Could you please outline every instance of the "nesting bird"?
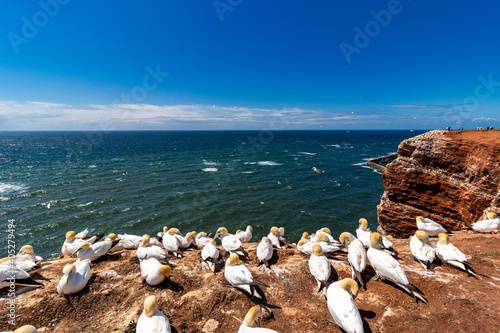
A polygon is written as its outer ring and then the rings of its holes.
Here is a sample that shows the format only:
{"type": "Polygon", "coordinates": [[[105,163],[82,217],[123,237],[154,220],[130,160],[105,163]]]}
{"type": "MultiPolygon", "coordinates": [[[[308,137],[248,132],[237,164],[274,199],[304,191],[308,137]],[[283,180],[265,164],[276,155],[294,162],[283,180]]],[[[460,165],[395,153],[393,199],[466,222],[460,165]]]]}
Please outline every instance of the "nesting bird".
{"type": "Polygon", "coordinates": [[[248,254],[244,249],[241,242],[235,235],[231,234],[230,235],[225,227],[220,227],[217,231],[215,237],[213,238],[219,238],[225,251],[231,254],[234,253],[240,253],[244,255],[245,256],[249,255],[248,254]]]}
{"type": "Polygon", "coordinates": [[[76,293],[84,289],[91,276],[90,260],[85,260],[77,261],[73,264],[69,264],[64,267],[63,271],[64,275],[60,280],[57,287],[57,293],[67,295],[76,293]]]}
{"type": "Polygon", "coordinates": [[[370,247],[367,252],[367,256],[378,277],[383,280],[389,280],[408,292],[417,302],[417,298],[427,304],[427,301],[420,293],[418,289],[408,281],[405,271],[401,266],[396,259],[395,259],[387,252],[381,249],[381,244],[382,236],[377,232],[373,232],[370,237],[370,247]]]}
{"type": "Polygon", "coordinates": [[[168,264],[167,256],[165,252],[161,247],[154,245],[150,244],[150,239],[151,239],[149,235],[146,234],[142,236],[140,245],[137,249],[136,254],[137,258],[141,261],[149,259],[154,258],[161,262],[161,263],[168,264]]]}
{"type": "Polygon", "coordinates": [[[321,234],[317,234],[311,242],[313,244],[315,239],[316,240],[316,244],[318,244],[321,246],[323,253],[332,253],[341,250],[340,243],[336,242],[335,243],[331,243],[329,238],[324,234],[319,233],[321,234]]]}
{"type": "Polygon", "coordinates": [[[247,313],[237,333],[278,333],[275,331],[270,329],[264,328],[260,328],[260,322],[262,315],[260,308],[254,305],[247,313]],[[258,327],[253,327],[254,322],[258,327]]]}
{"type": "Polygon", "coordinates": [[[205,248],[203,247],[209,243],[211,239],[210,236],[209,238],[210,234],[206,234],[205,232],[201,232],[197,234],[194,240],[194,244],[200,249],[205,248]]]}
{"type": "Polygon", "coordinates": [[[258,245],[256,251],[257,257],[261,263],[259,264],[263,264],[267,267],[269,267],[269,265],[268,261],[272,258],[274,250],[273,249],[272,242],[267,237],[263,237],[261,241],[258,245]]]}
{"type": "Polygon", "coordinates": [[[158,304],[157,300],[155,296],[148,296],[144,302],[144,309],[142,313],[137,322],[136,329],[136,333],[171,333],[171,329],[170,324],[168,319],[158,308],[158,304]]]}
{"type": "Polygon", "coordinates": [[[309,265],[309,269],[311,273],[314,277],[318,283],[318,292],[320,292],[323,288],[328,286],[328,281],[331,275],[332,267],[330,262],[323,253],[321,246],[318,244],[314,244],[312,249],[312,253],[310,257],[308,265],[309,265]]]}
{"type": "Polygon", "coordinates": [[[77,249],[72,255],[76,254],[78,259],[78,260],[82,260],[89,259],[92,261],[94,261],[107,254],[109,251],[118,241],[115,234],[110,234],[107,239],[101,242],[97,242],[92,244],[86,241],[84,241],[79,244],[77,249]]]}
{"type": "Polygon", "coordinates": [[[248,225],[245,231],[241,231],[237,232],[235,236],[243,243],[247,243],[251,240],[252,236],[253,229],[252,226],[248,225]]]}
{"type": "Polygon", "coordinates": [[[347,247],[348,251],[348,260],[351,267],[352,275],[352,279],[356,280],[356,278],[363,288],[365,287],[362,277],[362,273],[366,267],[367,261],[367,256],[366,251],[361,241],[348,232],[344,232],[339,236],[339,241],[343,243],[347,247]]]}
{"type": "Polygon", "coordinates": [[[297,250],[302,253],[308,256],[312,255],[312,248],[314,244],[311,242],[306,238],[301,238],[297,244],[297,250]]]}
{"type": "Polygon", "coordinates": [[[486,220],[482,220],[474,223],[472,225],[472,229],[479,232],[490,232],[494,231],[498,229],[500,225],[500,217],[494,212],[488,212],[486,220]]]}
{"type": "Polygon", "coordinates": [[[35,255],[33,247],[30,245],[25,245],[21,247],[18,254],[21,255],[27,259],[28,259],[34,262],[42,261],[43,259],[39,256],[37,256],[35,255]]]}
{"type": "Polygon", "coordinates": [[[416,224],[418,229],[424,231],[430,236],[436,236],[440,233],[447,233],[446,229],[440,224],[428,218],[425,218],[421,216],[417,216],[416,219],[416,224]]]}
{"type": "Polygon", "coordinates": [[[352,279],[347,278],[342,280],[334,282],[328,287],[327,294],[327,305],[332,318],[338,326],[342,328],[342,330],[348,333],[364,333],[362,319],[358,309],[354,301],[359,291],[357,282],[352,279]]]}
{"type": "Polygon", "coordinates": [[[418,262],[422,265],[424,269],[432,271],[432,264],[436,258],[436,254],[435,245],[429,241],[429,237],[427,233],[421,230],[417,230],[410,240],[410,248],[411,252],[417,262],[418,262]]]}
{"type": "Polygon", "coordinates": [[[251,272],[245,266],[240,263],[239,256],[235,253],[231,253],[229,258],[226,261],[224,273],[224,276],[228,283],[235,287],[243,290],[249,294],[252,298],[256,297],[261,298],[259,294],[256,289],[256,286],[268,286],[263,283],[259,281],[254,279],[251,272]]]}
{"type": "Polygon", "coordinates": [[[364,218],[360,218],[358,227],[356,230],[356,234],[358,239],[362,242],[365,247],[369,247],[370,245],[370,236],[372,232],[368,227],[368,223],[366,219],[364,218]]]}
{"type": "Polygon", "coordinates": [[[172,268],[168,265],[163,264],[155,258],[151,256],[151,258],[140,261],[140,266],[141,276],[146,282],[148,285],[155,286],[163,282],[165,279],[170,277],[172,272],[172,268]]]}
{"type": "Polygon", "coordinates": [[[36,333],[38,332],[36,328],[34,326],[30,325],[25,325],[13,331],[13,333],[36,333]]]}
{"type": "Polygon", "coordinates": [[[467,257],[457,248],[453,244],[449,243],[449,236],[444,233],[438,234],[439,240],[436,245],[437,253],[438,258],[443,262],[456,267],[464,271],[477,278],[479,277],[470,266],[472,265],[477,266],[477,265],[467,260],[467,257]]]}
{"type": "Polygon", "coordinates": [[[10,286],[12,281],[16,283],[22,282],[20,280],[30,279],[30,274],[24,270],[20,268],[15,266],[11,266],[10,264],[0,264],[0,289],[10,286]]]}
{"type": "Polygon", "coordinates": [[[204,246],[201,252],[201,256],[204,261],[206,262],[209,267],[210,270],[215,273],[215,271],[219,262],[220,254],[216,246],[215,240],[214,239],[210,239],[208,243],[204,246]]]}
{"type": "Polygon", "coordinates": [[[165,250],[172,252],[175,256],[179,258],[182,257],[181,245],[185,245],[186,239],[181,235],[179,230],[177,228],[173,228],[168,230],[166,234],[163,235],[163,239],[162,240],[165,250]]]}
{"type": "Polygon", "coordinates": [[[272,245],[279,249],[283,248],[282,247],[280,243],[280,232],[278,227],[274,226],[270,229],[270,233],[267,236],[267,237],[272,243],[272,245]]]}

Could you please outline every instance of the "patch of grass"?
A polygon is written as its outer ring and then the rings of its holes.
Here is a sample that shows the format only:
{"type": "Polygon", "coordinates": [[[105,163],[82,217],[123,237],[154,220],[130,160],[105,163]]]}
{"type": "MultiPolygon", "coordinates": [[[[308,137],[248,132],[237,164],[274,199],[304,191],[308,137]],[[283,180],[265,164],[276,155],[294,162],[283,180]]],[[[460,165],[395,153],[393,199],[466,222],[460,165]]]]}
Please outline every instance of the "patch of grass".
{"type": "Polygon", "coordinates": [[[493,251],[481,252],[482,255],[489,256],[500,256],[500,252],[499,250],[495,250],[493,251]]]}

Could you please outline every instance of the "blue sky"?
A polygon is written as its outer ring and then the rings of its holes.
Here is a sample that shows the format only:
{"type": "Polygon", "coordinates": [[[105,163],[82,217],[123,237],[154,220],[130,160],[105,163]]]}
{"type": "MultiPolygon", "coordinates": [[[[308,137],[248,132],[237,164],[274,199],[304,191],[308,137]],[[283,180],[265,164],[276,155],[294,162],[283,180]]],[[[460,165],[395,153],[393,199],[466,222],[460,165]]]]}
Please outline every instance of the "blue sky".
{"type": "Polygon", "coordinates": [[[498,30],[500,3],[494,2],[394,0],[386,1],[352,1],[342,0],[294,1],[232,0],[198,1],[191,0],[133,1],[98,1],[41,0],[37,1],[5,1],[0,17],[0,130],[112,130],[267,129],[438,129],[448,126],[472,128],[491,125],[500,126],[500,40],[498,30]]]}

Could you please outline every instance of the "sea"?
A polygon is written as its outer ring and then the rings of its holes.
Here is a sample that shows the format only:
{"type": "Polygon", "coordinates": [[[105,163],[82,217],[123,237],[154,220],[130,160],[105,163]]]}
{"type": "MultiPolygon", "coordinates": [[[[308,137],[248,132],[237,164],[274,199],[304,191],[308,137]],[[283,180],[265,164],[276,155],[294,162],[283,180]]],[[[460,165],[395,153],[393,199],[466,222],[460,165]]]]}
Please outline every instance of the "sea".
{"type": "Polygon", "coordinates": [[[37,254],[47,259],[59,256],[66,231],[90,229],[89,235],[103,233],[130,234],[155,236],[165,226],[179,228],[182,233],[204,231],[213,235],[220,226],[225,226],[232,234],[250,224],[253,228],[255,241],[268,234],[272,226],[284,227],[290,243],[298,241],[304,231],[311,233],[322,227],[329,227],[336,239],[342,231],[354,232],[361,217],[367,218],[373,231],[377,225],[376,207],[384,190],[381,173],[365,166],[368,159],[396,152],[400,142],[425,131],[280,131],[263,130],[259,131],[138,131],[0,132],[0,257],[7,256],[8,250],[31,244],[37,254]],[[321,174],[313,171],[313,167],[325,171],[321,174]]]}

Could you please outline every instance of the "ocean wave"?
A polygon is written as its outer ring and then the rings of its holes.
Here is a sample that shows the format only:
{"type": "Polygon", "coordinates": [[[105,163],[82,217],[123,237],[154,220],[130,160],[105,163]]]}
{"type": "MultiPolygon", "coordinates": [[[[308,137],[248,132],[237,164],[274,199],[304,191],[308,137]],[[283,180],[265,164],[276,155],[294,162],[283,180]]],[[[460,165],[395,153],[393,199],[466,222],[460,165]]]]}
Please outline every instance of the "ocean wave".
{"type": "Polygon", "coordinates": [[[283,164],[271,161],[261,161],[257,162],[258,165],[265,166],[278,166],[283,164]]]}
{"type": "Polygon", "coordinates": [[[29,187],[25,184],[21,184],[7,183],[0,183],[0,194],[2,194],[14,192],[20,192],[24,191],[29,187]]]}
{"type": "Polygon", "coordinates": [[[300,154],[307,155],[317,155],[317,153],[303,152],[299,152],[300,154]]]}
{"type": "Polygon", "coordinates": [[[0,201],[7,201],[11,199],[8,197],[2,197],[4,196],[0,197],[0,201]]]}
{"type": "Polygon", "coordinates": [[[214,166],[218,164],[217,162],[214,162],[203,160],[203,164],[209,166],[214,166]]]}
{"type": "Polygon", "coordinates": [[[244,165],[253,165],[257,164],[257,162],[245,162],[244,165]]]}
{"type": "Polygon", "coordinates": [[[243,171],[242,174],[251,174],[255,173],[255,171],[243,171]]]}
{"type": "Polygon", "coordinates": [[[219,170],[216,168],[205,168],[203,169],[202,170],[202,171],[207,172],[216,172],[219,170]]]}
{"type": "Polygon", "coordinates": [[[97,168],[97,165],[90,165],[89,168],[97,168]]]}
{"type": "Polygon", "coordinates": [[[84,207],[92,204],[94,202],[91,201],[86,203],[80,204],[78,204],[77,207],[84,207]]]}

